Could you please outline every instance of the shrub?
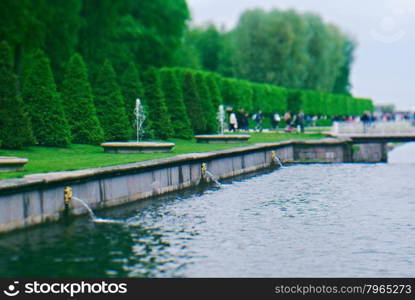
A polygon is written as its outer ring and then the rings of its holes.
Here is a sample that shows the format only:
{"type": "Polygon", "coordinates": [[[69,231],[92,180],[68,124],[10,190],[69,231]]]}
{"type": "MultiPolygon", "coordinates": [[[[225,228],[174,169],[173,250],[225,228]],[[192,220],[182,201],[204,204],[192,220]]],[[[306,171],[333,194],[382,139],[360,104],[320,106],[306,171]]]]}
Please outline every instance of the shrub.
{"type": "Polygon", "coordinates": [[[104,138],[104,133],[102,129],[97,116],[90,84],[88,80],[88,75],[86,66],[80,54],[74,54],[70,59],[65,72],[62,87],[62,96],[65,112],[72,135],[72,142],[84,144],[96,144],[102,142],[104,138]]]}
{"type": "Polygon", "coordinates": [[[223,102],[222,95],[219,87],[218,82],[222,78],[220,76],[213,73],[208,73],[206,76],[206,82],[209,92],[210,90],[210,95],[212,104],[215,111],[219,111],[219,106],[224,103],[223,102]]]}
{"type": "MultiPolygon", "coordinates": [[[[202,72],[205,76],[212,103],[215,111],[220,103],[238,108],[245,108],[246,111],[255,112],[261,109],[264,114],[271,114],[276,112],[283,114],[288,110],[295,114],[302,110],[309,115],[325,115],[329,116],[344,115],[360,115],[366,110],[373,111],[373,104],[372,100],[355,98],[347,95],[333,94],[311,90],[289,89],[271,84],[253,83],[248,81],[231,78],[226,78],[210,72],[202,72]],[[216,87],[219,91],[220,97],[217,96],[216,87]]],[[[176,68],[171,68],[182,83],[186,73],[195,73],[192,69],[176,68]]],[[[199,91],[200,97],[207,93],[199,91]]]]}
{"type": "Polygon", "coordinates": [[[29,112],[33,133],[36,140],[39,145],[50,146],[65,146],[69,145],[71,138],[69,126],[66,118],[60,96],[57,91],[53,75],[50,67],[50,63],[48,58],[44,56],[43,52],[38,52],[32,64],[27,76],[23,91],[23,96],[27,111],[29,112]]]}
{"type": "Polygon", "coordinates": [[[192,71],[189,70],[184,73],[182,84],[183,88],[183,96],[186,107],[192,126],[192,128],[195,134],[200,134],[205,133],[206,125],[206,120],[203,111],[203,109],[196,86],[194,78],[192,71]]]}
{"type": "Polygon", "coordinates": [[[197,72],[194,77],[200,102],[202,107],[204,118],[206,122],[206,127],[203,129],[204,133],[215,133],[218,129],[218,125],[217,116],[212,104],[211,99],[211,95],[207,85],[204,73],[200,72],[197,72]]]}
{"type": "Polygon", "coordinates": [[[33,139],[31,127],[27,113],[24,111],[22,99],[18,92],[18,80],[16,76],[13,72],[13,60],[10,49],[7,43],[4,41],[0,43],[0,129],[1,127],[0,134],[1,147],[8,149],[20,149],[32,143],[33,139]]]}
{"type": "Polygon", "coordinates": [[[287,107],[289,111],[293,114],[297,114],[301,108],[303,104],[303,93],[299,90],[290,90],[288,93],[288,99],[287,103],[288,105],[287,107]]]}
{"type": "Polygon", "coordinates": [[[119,87],[116,80],[116,75],[110,62],[106,60],[98,73],[95,85],[94,94],[94,101],[98,118],[104,131],[104,136],[106,141],[127,140],[130,135],[131,128],[128,125],[128,120],[126,115],[124,101],[119,87]]]}
{"type": "Polygon", "coordinates": [[[183,95],[181,87],[177,79],[174,71],[170,70],[162,70],[161,73],[162,83],[162,87],[164,94],[166,104],[170,115],[172,128],[173,133],[172,136],[177,138],[190,139],[193,137],[193,132],[191,127],[191,123],[188,115],[186,109],[183,99],[183,95]]]}
{"type": "Polygon", "coordinates": [[[150,68],[145,74],[143,78],[144,92],[144,102],[147,107],[148,111],[148,117],[151,121],[150,129],[152,134],[155,138],[166,139],[174,134],[171,125],[170,116],[164,99],[164,95],[161,87],[161,83],[159,73],[155,68],[150,68]]]}
{"type": "Polygon", "coordinates": [[[247,111],[252,111],[253,107],[253,94],[254,94],[251,83],[247,81],[243,80],[239,80],[235,82],[235,85],[233,91],[236,92],[236,98],[238,99],[237,104],[237,108],[243,108],[247,111]]]}
{"type": "Polygon", "coordinates": [[[238,107],[238,97],[236,87],[236,81],[237,80],[233,79],[226,78],[222,80],[222,85],[221,83],[222,89],[222,93],[223,103],[226,105],[230,105],[234,107],[238,107]]]}

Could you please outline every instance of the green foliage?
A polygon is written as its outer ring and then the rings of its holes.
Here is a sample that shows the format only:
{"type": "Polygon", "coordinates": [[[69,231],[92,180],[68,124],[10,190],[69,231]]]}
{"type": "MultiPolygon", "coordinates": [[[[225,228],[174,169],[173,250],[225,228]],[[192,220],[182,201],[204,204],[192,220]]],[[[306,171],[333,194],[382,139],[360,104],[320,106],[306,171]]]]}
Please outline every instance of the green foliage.
{"type": "Polygon", "coordinates": [[[262,110],[264,105],[264,100],[265,102],[266,96],[264,86],[263,84],[253,83],[252,85],[253,93],[253,97],[252,104],[253,102],[252,112],[257,112],[258,110],[262,110]]]}
{"type": "Polygon", "coordinates": [[[182,66],[197,68],[214,71],[228,77],[236,77],[259,83],[268,83],[295,89],[312,89],[317,91],[350,94],[350,84],[349,80],[355,42],[339,30],[336,26],[324,23],[318,15],[307,13],[298,13],[294,10],[282,11],[274,9],[268,12],[260,9],[247,10],[240,16],[238,24],[233,30],[228,32],[220,31],[212,24],[205,26],[193,28],[186,34],[182,48],[187,49],[188,55],[183,60],[182,66]],[[188,61],[198,61],[198,64],[189,65],[188,61]]]}
{"type": "Polygon", "coordinates": [[[233,106],[234,107],[238,107],[238,92],[236,89],[236,84],[235,86],[236,79],[226,78],[225,77],[222,81],[221,86],[221,90],[223,101],[224,104],[233,106]]]}
{"type": "Polygon", "coordinates": [[[98,117],[101,125],[104,131],[104,136],[106,141],[126,140],[130,137],[130,128],[128,125],[128,119],[126,115],[124,101],[119,87],[116,80],[116,74],[110,62],[106,60],[98,74],[94,91],[94,101],[98,117]]]}
{"type": "Polygon", "coordinates": [[[71,56],[76,50],[78,42],[79,31],[82,25],[82,18],[80,14],[82,4],[82,0],[45,0],[43,8],[38,17],[45,26],[45,34],[44,49],[46,54],[50,59],[52,68],[57,82],[61,82],[63,79],[66,64],[71,56]]]}
{"type": "Polygon", "coordinates": [[[84,0],[81,14],[85,19],[85,26],[81,29],[79,49],[92,69],[93,76],[96,72],[96,67],[106,58],[111,58],[115,68],[119,73],[126,68],[130,61],[135,61],[141,70],[145,70],[151,66],[160,67],[174,64],[177,50],[180,46],[181,40],[186,27],[186,22],[189,18],[189,12],[185,0],[162,0],[142,1],[126,0],[122,1],[104,0],[84,0]]]}
{"type": "MultiPolygon", "coordinates": [[[[273,10],[266,12],[260,9],[250,10],[242,14],[235,29],[227,32],[211,24],[186,29],[190,14],[185,0],[119,1],[105,0],[1,0],[0,5],[0,39],[8,42],[13,54],[12,70],[4,73],[2,93],[9,93],[7,113],[3,108],[4,120],[19,119],[21,112],[12,110],[11,100],[19,102],[18,90],[24,87],[25,101],[34,107],[26,106],[33,123],[33,134],[40,144],[65,145],[70,141],[60,99],[54,83],[54,77],[65,97],[64,105],[75,142],[96,143],[100,141],[99,122],[104,130],[106,139],[124,140],[130,137],[134,117],[132,113],[136,98],[146,98],[144,104],[148,114],[145,124],[147,135],[164,138],[175,136],[189,138],[193,133],[205,133],[217,131],[216,111],[220,104],[233,105],[236,109],[243,108],[250,113],[261,109],[267,115],[275,112],[284,113],[288,108],[294,113],[302,109],[306,114],[335,116],[344,115],[358,115],[366,110],[373,111],[372,100],[353,98],[350,94],[350,73],[356,43],[335,26],[324,22],[319,16],[308,13],[273,10]],[[136,67],[144,71],[152,67],[163,67],[175,65],[186,66],[193,69],[171,68],[174,78],[170,84],[163,81],[166,99],[155,76],[144,76],[147,87],[145,96],[136,67]],[[64,75],[66,61],[77,51],[81,53],[89,69],[89,76],[97,94],[94,100],[99,123],[94,113],[85,68],[81,62],[73,63],[64,75]],[[55,76],[51,73],[38,49],[42,49],[49,58],[55,76]],[[119,80],[109,63],[100,68],[106,59],[110,59],[116,71],[123,74],[119,80]],[[194,68],[212,71],[197,73],[194,68]],[[190,120],[191,128],[184,112],[184,107],[190,120]],[[12,77],[13,71],[18,77],[17,81],[12,77]],[[116,82],[121,84],[122,96],[116,82]],[[48,114],[39,110],[44,106],[48,114]],[[56,126],[56,134],[49,133],[56,126]],[[61,86],[64,76],[69,77],[61,86]],[[39,61],[43,61],[43,66],[39,67],[39,61]],[[182,90],[182,97],[176,82],[182,90]]],[[[16,134],[17,142],[9,142],[18,147],[27,144],[30,139],[23,113],[21,135],[16,134]]]]}
{"type": "Polygon", "coordinates": [[[356,47],[356,42],[350,38],[346,37],[343,48],[344,61],[341,67],[338,75],[334,84],[333,93],[337,93],[342,94],[351,95],[350,88],[351,90],[350,76],[351,70],[351,66],[354,60],[354,51],[356,47]]]}
{"type": "Polygon", "coordinates": [[[291,90],[288,92],[287,107],[289,112],[290,110],[291,114],[298,114],[301,108],[302,110],[304,100],[303,99],[303,95],[302,91],[298,90],[291,90]]]}
{"type": "Polygon", "coordinates": [[[204,76],[206,76],[206,82],[208,89],[209,90],[212,104],[215,111],[218,111],[218,108],[223,102],[222,96],[218,82],[222,80],[221,77],[213,73],[208,73],[204,76]]]}
{"type": "Polygon", "coordinates": [[[23,91],[23,96],[25,105],[30,117],[33,133],[36,140],[39,145],[52,146],[67,146],[71,141],[70,130],[64,112],[60,96],[57,92],[52,72],[50,66],[49,59],[45,57],[43,53],[39,52],[29,72],[23,91]]]}
{"type": "Polygon", "coordinates": [[[127,68],[124,72],[122,76],[120,81],[120,85],[124,100],[125,104],[125,109],[129,120],[130,128],[135,124],[135,118],[134,111],[137,98],[143,99],[144,92],[137,69],[134,63],[130,62],[127,68]]]}
{"type": "Polygon", "coordinates": [[[236,76],[256,82],[271,83],[292,88],[301,88],[301,85],[306,75],[306,67],[308,60],[305,49],[306,33],[306,24],[302,18],[296,13],[292,11],[280,12],[276,10],[267,13],[259,9],[247,11],[241,15],[239,22],[233,33],[236,47],[236,76]]]}
{"type": "Polygon", "coordinates": [[[172,129],[173,133],[172,136],[177,138],[190,139],[193,137],[193,133],[190,120],[187,113],[183,98],[182,88],[173,70],[162,70],[161,73],[162,85],[165,101],[167,105],[171,120],[172,129]]]}
{"type": "Polygon", "coordinates": [[[104,133],[99,122],[94,104],[92,92],[88,79],[88,72],[82,57],[78,54],[74,54],[70,59],[66,71],[62,87],[62,96],[65,112],[72,135],[72,142],[83,144],[96,144],[103,141],[104,137],[104,133]]]}
{"type": "Polygon", "coordinates": [[[288,107],[287,99],[288,93],[287,89],[282,87],[272,86],[270,88],[270,98],[269,102],[271,103],[270,108],[271,108],[270,113],[273,113],[277,112],[280,114],[282,114],[286,112],[288,107]]]}
{"type": "Polygon", "coordinates": [[[192,124],[192,128],[195,134],[201,134],[205,133],[206,128],[207,124],[203,110],[203,106],[200,99],[195,81],[194,75],[191,70],[186,70],[184,74],[182,82],[183,88],[183,96],[187,111],[192,124]]]}
{"type": "Polygon", "coordinates": [[[150,68],[143,77],[144,93],[144,102],[148,109],[148,113],[147,117],[151,120],[151,125],[150,129],[154,137],[161,139],[166,139],[172,136],[173,132],[171,124],[169,112],[164,99],[164,95],[161,86],[161,82],[160,78],[159,73],[155,68],[150,68]]]}
{"type": "Polygon", "coordinates": [[[248,82],[243,80],[237,80],[233,89],[234,92],[237,92],[237,100],[238,98],[237,107],[239,108],[243,108],[248,111],[252,111],[253,104],[253,91],[251,83],[248,82]]]}
{"type": "Polygon", "coordinates": [[[0,130],[0,147],[8,149],[20,149],[28,145],[33,142],[33,138],[30,124],[28,116],[24,111],[23,106],[23,102],[18,92],[17,78],[13,71],[13,61],[10,49],[6,41],[0,42],[0,130]]]}
{"type": "Polygon", "coordinates": [[[206,122],[206,126],[204,129],[204,133],[216,133],[218,129],[218,124],[216,112],[213,106],[211,99],[211,95],[206,82],[205,74],[201,72],[197,72],[194,77],[195,82],[200,101],[203,111],[204,119],[206,122]]]}
{"type": "MultiPolygon", "coordinates": [[[[199,95],[203,94],[210,95],[215,108],[220,103],[234,107],[236,109],[244,108],[246,112],[254,113],[260,110],[266,115],[270,115],[276,112],[283,115],[288,109],[291,113],[296,114],[301,110],[307,115],[345,116],[352,115],[360,115],[366,110],[373,111],[373,102],[369,99],[359,99],[346,95],[325,93],[313,90],[295,89],[289,89],[269,84],[253,83],[248,81],[231,78],[226,78],[210,72],[204,72],[196,70],[176,68],[166,69],[171,70],[183,83],[184,92],[188,93],[193,96],[185,97],[186,101],[190,101],[190,99],[200,99],[196,101],[186,102],[187,107],[192,106],[192,109],[188,111],[191,118],[195,111],[197,116],[202,116],[198,114],[199,106],[202,107],[201,111],[206,110],[202,105],[206,100],[199,95]],[[200,77],[204,77],[208,86],[208,92],[202,88],[201,91],[198,87],[195,95],[191,88],[193,76],[197,76],[200,82],[200,77]],[[214,101],[213,93],[216,95],[216,87],[220,93],[219,100],[214,101]]],[[[200,133],[205,132],[206,113],[201,117],[196,117],[192,126],[197,126],[200,133]]]]}
{"type": "Polygon", "coordinates": [[[189,31],[186,35],[185,44],[189,44],[190,46],[194,46],[197,51],[200,62],[202,68],[206,70],[215,71],[218,69],[219,61],[219,53],[221,50],[221,35],[213,24],[209,24],[204,28],[196,28],[189,31]]]}
{"type": "Polygon", "coordinates": [[[46,26],[41,20],[42,12],[46,7],[44,0],[22,0],[18,1],[12,0],[2,0],[0,3],[0,40],[6,40],[14,53],[14,58],[15,62],[14,67],[18,76],[20,76],[20,69],[23,58],[26,54],[31,53],[38,49],[44,44],[46,32],[46,26]]]}

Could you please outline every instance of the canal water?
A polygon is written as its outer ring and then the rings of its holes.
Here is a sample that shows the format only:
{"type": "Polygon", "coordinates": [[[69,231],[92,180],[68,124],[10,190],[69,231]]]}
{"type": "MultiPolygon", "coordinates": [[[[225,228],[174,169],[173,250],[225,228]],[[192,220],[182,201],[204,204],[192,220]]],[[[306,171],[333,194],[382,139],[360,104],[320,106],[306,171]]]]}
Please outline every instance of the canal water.
{"type": "Polygon", "coordinates": [[[129,225],[105,224],[93,224],[87,216],[0,236],[0,277],[214,277],[415,277],[415,143],[397,147],[390,155],[390,164],[370,164],[296,165],[248,178],[225,182],[221,187],[187,191],[156,199],[143,201],[123,207],[97,212],[97,216],[128,220],[129,225]]]}

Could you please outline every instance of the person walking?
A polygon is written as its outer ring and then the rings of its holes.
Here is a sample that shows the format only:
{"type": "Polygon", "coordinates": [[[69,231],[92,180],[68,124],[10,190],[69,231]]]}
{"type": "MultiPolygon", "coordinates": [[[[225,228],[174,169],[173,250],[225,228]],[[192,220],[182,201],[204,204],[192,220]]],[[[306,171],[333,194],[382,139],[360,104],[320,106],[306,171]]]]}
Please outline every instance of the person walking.
{"type": "Polygon", "coordinates": [[[246,131],[248,130],[248,114],[246,113],[244,108],[242,108],[239,110],[239,114],[238,125],[239,129],[246,131]]]}
{"type": "Polygon", "coordinates": [[[229,131],[234,132],[235,132],[238,127],[238,123],[236,115],[232,110],[230,114],[229,125],[229,131]]]}
{"type": "Polygon", "coordinates": [[[281,119],[280,115],[278,113],[274,113],[271,118],[271,122],[273,130],[278,130],[279,122],[280,124],[281,119]]]}
{"type": "Polygon", "coordinates": [[[260,132],[262,132],[262,125],[263,117],[262,112],[260,109],[255,116],[256,126],[256,130],[260,132]]]}
{"type": "Polygon", "coordinates": [[[283,119],[286,124],[286,128],[284,130],[288,132],[292,132],[292,130],[291,123],[292,119],[290,111],[287,111],[284,115],[283,119]]]}
{"type": "Polygon", "coordinates": [[[303,133],[304,133],[304,112],[301,110],[300,110],[297,117],[297,126],[300,127],[300,132],[303,133]]]}
{"type": "Polygon", "coordinates": [[[363,124],[363,132],[366,133],[369,126],[370,120],[371,122],[371,117],[369,112],[367,111],[365,111],[363,115],[361,117],[361,121],[363,124]]]}

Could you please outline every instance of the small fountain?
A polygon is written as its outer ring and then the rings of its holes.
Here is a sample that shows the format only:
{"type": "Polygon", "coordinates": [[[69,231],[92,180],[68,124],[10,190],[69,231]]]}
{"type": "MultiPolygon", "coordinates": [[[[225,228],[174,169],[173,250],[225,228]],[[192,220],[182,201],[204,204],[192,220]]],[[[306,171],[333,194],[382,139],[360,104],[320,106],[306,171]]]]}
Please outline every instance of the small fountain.
{"type": "Polygon", "coordinates": [[[249,141],[250,135],[225,134],[224,135],[225,121],[225,110],[223,105],[220,105],[217,117],[219,122],[220,134],[212,135],[199,135],[195,136],[196,139],[198,143],[241,143],[249,141]]]}
{"type": "Polygon", "coordinates": [[[175,145],[174,143],[149,142],[145,142],[141,141],[144,133],[144,129],[143,125],[146,118],[143,106],[140,99],[136,99],[136,105],[134,111],[135,118],[136,120],[135,124],[136,130],[136,141],[132,142],[110,142],[101,144],[101,145],[107,153],[145,153],[166,152],[170,152],[175,145]]]}
{"type": "Polygon", "coordinates": [[[207,164],[206,163],[202,163],[201,167],[202,181],[203,182],[209,182],[209,179],[215,183],[218,187],[220,187],[222,186],[220,182],[219,181],[219,177],[210,172],[207,168],[207,164]]]}
{"type": "Polygon", "coordinates": [[[73,200],[75,200],[83,206],[88,212],[91,218],[91,219],[94,223],[109,224],[126,224],[126,221],[122,220],[113,219],[103,218],[97,217],[90,206],[83,200],[79,198],[75,197],[72,197],[73,200]]]}

